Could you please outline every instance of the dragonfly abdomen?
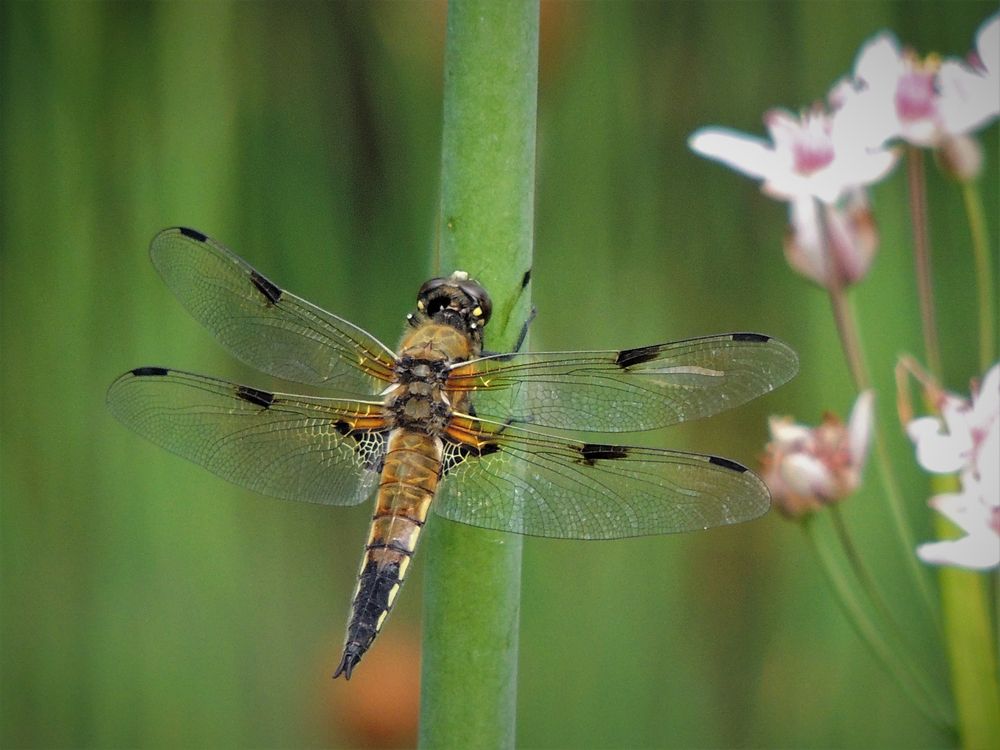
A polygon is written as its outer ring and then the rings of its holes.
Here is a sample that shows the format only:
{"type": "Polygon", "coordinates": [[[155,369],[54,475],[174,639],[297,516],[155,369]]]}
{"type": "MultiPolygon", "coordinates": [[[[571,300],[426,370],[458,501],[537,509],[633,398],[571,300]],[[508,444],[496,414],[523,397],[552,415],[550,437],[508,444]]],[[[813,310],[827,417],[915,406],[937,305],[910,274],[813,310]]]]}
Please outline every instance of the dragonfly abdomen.
{"type": "Polygon", "coordinates": [[[443,448],[441,440],[424,432],[406,429],[396,429],[390,434],[373,519],[353,601],[343,656],[333,677],[343,674],[348,680],[354,667],[371,645],[389,613],[406,575],[439,480],[443,448]]]}

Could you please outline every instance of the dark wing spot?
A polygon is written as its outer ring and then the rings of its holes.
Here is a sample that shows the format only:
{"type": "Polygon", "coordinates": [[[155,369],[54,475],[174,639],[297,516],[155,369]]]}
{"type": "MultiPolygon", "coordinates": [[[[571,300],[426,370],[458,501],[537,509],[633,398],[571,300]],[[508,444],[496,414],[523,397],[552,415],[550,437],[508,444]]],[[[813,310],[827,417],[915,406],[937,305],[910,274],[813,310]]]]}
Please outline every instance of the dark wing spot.
{"type": "Polygon", "coordinates": [[[256,271],[252,271],[251,278],[254,285],[267,299],[270,304],[276,304],[280,299],[282,295],[282,290],[270,281],[256,271]]]}
{"type": "Polygon", "coordinates": [[[588,465],[593,465],[596,460],[603,459],[609,460],[626,458],[628,454],[628,448],[624,446],[609,445],[603,444],[591,444],[582,444],[578,449],[581,455],[581,462],[588,465]]]}
{"type": "Polygon", "coordinates": [[[657,345],[628,349],[620,351],[616,359],[616,363],[623,369],[655,359],[661,353],[661,346],[657,345]]]}
{"type": "Polygon", "coordinates": [[[528,286],[531,278],[532,269],[530,267],[524,274],[521,283],[521,290],[528,286]]]}
{"type": "Polygon", "coordinates": [[[742,342],[754,342],[765,343],[771,339],[771,337],[766,335],[754,333],[734,333],[731,337],[733,341],[742,342]]]}
{"type": "Polygon", "coordinates": [[[495,453],[500,450],[500,446],[496,443],[486,443],[480,447],[476,454],[480,457],[488,455],[495,453]]]}
{"type": "Polygon", "coordinates": [[[169,373],[169,369],[158,367],[142,367],[131,370],[131,375],[138,377],[161,377],[165,376],[169,373]]]}
{"type": "Polygon", "coordinates": [[[275,395],[272,393],[246,386],[237,386],[236,395],[240,398],[248,402],[264,408],[268,408],[275,402],[275,395]]]}
{"type": "Polygon", "coordinates": [[[182,235],[195,240],[199,242],[203,242],[207,240],[207,236],[193,229],[184,227],[179,227],[179,230],[182,235]]]}
{"type": "Polygon", "coordinates": [[[748,471],[748,468],[732,460],[716,456],[711,456],[709,459],[709,463],[741,473],[748,471]]]}
{"type": "Polygon", "coordinates": [[[338,434],[342,436],[346,436],[350,434],[352,430],[352,428],[350,424],[344,421],[339,421],[334,424],[334,428],[338,434]]]}

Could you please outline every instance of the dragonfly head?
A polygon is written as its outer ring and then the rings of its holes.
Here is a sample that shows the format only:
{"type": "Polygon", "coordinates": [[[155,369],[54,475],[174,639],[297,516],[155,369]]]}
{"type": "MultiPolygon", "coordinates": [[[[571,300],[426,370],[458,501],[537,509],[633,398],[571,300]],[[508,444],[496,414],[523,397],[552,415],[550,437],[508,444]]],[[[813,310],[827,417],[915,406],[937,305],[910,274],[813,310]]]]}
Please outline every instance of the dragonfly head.
{"type": "Polygon", "coordinates": [[[481,338],[483,328],[488,323],[492,310],[492,302],[486,290],[462,271],[456,271],[449,276],[431,279],[422,285],[417,296],[417,310],[411,319],[417,321],[428,320],[449,325],[465,333],[481,338]]]}

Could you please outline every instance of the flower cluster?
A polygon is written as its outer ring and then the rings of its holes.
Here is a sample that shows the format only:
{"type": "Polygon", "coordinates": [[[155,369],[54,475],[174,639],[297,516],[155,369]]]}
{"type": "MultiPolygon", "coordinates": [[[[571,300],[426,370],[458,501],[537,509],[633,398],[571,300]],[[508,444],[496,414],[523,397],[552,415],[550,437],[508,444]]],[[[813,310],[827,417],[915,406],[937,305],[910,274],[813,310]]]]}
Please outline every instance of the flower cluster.
{"type": "Polygon", "coordinates": [[[893,34],[881,31],[863,44],[849,73],[831,87],[824,101],[799,113],[773,109],[764,116],[768,139],[716,127],[701,128],[688,139],[692,150],[759,180],[763,193],[788,205],[789,228],[783,247],[789,266],[827,292],[843,355],[859,396],[846,423],[829,413],[816,428],[794,422],[790,417],[772,418],[762,473],[778,511],[800,524],[848,617],[924,714],[971,745],[999,746],[1000,728],[978,719],[995,715],[997,697],[995,648],[980,591],[967,576],[942,576],[939,583],[952,611],[969,615],[968,622],[946,617],[944,632],[952,644],[948,654],[976,653],[976,667],[968,657],[953,658],[954,702],[938,694],[911,642],[852,535],[847,518],[829,508],[860,488],[870,443],[875,443],[883,501],[910,574],[910,582],[929,619],[935,618],[933,594],[921,563],[985,570],[1000,567],[1000,363],[995,364],[997,347],[994,261],[976,178],[984,165],[982,150],[972,134],[1000,118],[1000,13],[995,13],[976,31],[973,51],[963,59],[921,55],[902,47],[893,34]],[[890,174],[901,157],[905,157],[913,243],[914,279],[926,368],[902,352],[896,368],[899,416],[916,448],[916,464],[931,474],[945,474],[927,504],[957,528],[941,522],[938,540],[918,545],[882,426],[875,421],[873,392],[858,319],[848,297],[848,288],[866,278],[880,240],[866,190],[890,174]],[[975,276],[979,370],[989,370],[969,399],[946,393],[941,388],[944,366],[939,344],[923,148],[932,150],[942,171],[961,182],[975,276]],[[908,390],[911,376],[920,383],[932,416],[914,419],[908,390]],[[957,720],[949,713],[952,702],[957,706],[957,720]]]}
{"type": "Polygon", "coordinates": [[[959,177],[970,180],[981,164],[977,144],[962,139],[1000,117],[1000,14],[985,22],[976,35],[976,50],[966,59],[919,58],[913,51],[902,49],[891,32],[880,33],[864,44],[856,59],[852,74],[838,81],[829,92],[826,105],[818,103],[798,116],[781,109],[770,110],[764,118],[770,141],[716,126],[699,129],[688,140],[692,150],[762,181],[763,192],[790,205],[790,236],[784,246],[791,266],[822,286],[855,284],[867,272],[877,243],[874,221],[868,208],[865,188],[889,175],[898,160],[897,141],[939,149],[959,177]]]}
{"type": "Polygon", "coordinates": [[[924,544],[917,549],[918,556],[927,563],[953,565],[973,569],[988,569],[1000,565],[1000,363],[990,369],[977,392],[968,400],[952,394],[943,394],[937,407],[940,415],[915,419],[907,425],[907,433],[916,446],[918,463],[927,471],[940,474],[959,474],[962,489],[956,493],[936,495],[928,503],[965,533],[961,538],[924,544]]]}

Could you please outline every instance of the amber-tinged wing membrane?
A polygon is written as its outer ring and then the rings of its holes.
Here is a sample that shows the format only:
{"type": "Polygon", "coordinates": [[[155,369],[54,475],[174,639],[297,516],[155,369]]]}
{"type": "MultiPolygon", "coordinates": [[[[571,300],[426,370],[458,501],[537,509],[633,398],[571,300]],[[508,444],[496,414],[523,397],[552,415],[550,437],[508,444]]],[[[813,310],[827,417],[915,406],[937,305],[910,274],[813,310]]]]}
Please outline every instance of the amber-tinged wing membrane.
{"type": "Polygon", "coordinates": [[[390,379],[395,358],[393,352],[361,328],[278,287],[221,244],[194,230],[182,228],[162,230],[151,242],[150,252],[153,263],[171,290],[194,317],[208,328],[227,349],[244,362],[261,371],[286,380],[335,389],[343,393],[366,394],[380,391],[390,379]]]}
{"type": "Polygon", "coordinates": [[[451,435],[458,440],[446,443],[445,475],[433,507],[443,517],[466,524],[508,532],[567,539],[610,539],[688,531],[742,522],[761,516],[769,508],[770,496],[764,484],[755,474],[736,462],[713,456],[654,449],[568,441],[511,427],[467,418],[468,429],[453,428],[451,435]],[[461,442],[479,440],[479,449],[461,442]]]}
{"type": "Polygon", "coordinates": [[[588,351],[496,355],[457,365],[449,381],[449,389],[475,391],[471,397],[477,416],[560,429],[602,432],[643,431],[708,416],[745,403],[787,382],[798,370],[797,354],[783,342],[760,334],[739,333],[707,337],[619,351],[588,351]]]}
{"type": "Polygon", "coordinates": [[[206,468],[226,480],[265,495],[331,505],[352,505],[364,501],[376,485],[385,449],[384,422],[381,403],[348,401],[280,394],[181,371],[147,366],[125,373],[110,386],[107,397],[109,409],[123,423],[151,441],[206,468]]]}

